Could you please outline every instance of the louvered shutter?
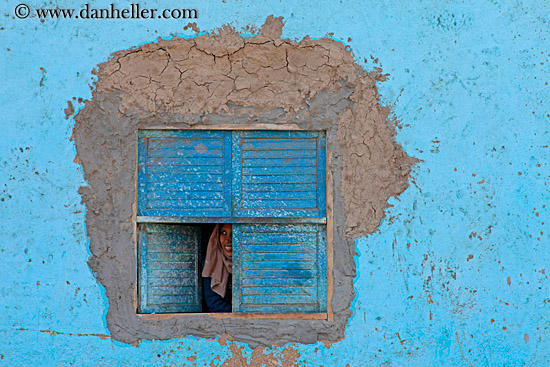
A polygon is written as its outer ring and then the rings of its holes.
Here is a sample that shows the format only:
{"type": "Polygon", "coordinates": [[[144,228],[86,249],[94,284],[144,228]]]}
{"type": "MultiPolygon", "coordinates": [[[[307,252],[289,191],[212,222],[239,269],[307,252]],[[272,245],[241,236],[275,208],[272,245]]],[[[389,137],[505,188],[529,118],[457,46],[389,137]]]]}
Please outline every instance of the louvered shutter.
{"type": "Polygon", "coordinates": [[[233,226],[233,312],[326,312],[326,226],[317,224],[239,224],[233,226]]]}
{"type": "Polygon", "coordinates": [[[201,312],[202,282],[200,275],[200,227],[180,224],[160,224],[170,222],[189,223],[206,222],[205,218],[233,222],[233,312],[326,312],[327,295],[326,264],[326,135],[321,131],[251,131],[161,130],[140,130],[138,134],[138,215],[139,313],[201,312]]]}
{"type": "Polygon", "coordinates": [[[200,216],[231,216],[231,132],[227,131],[140,130],[138,138],[138,216],[200,216]]]}
{"type": "Polygon", "coordinates": [[[139,313],[202,312],[202,279],[199,275],[200,267],[200,228],[196,226],[191,226],[176,224],[162,224],[142,223],[139,227],[139,236],[138,240],[139,248],[139,313]]]}
{"type": "Polygon", "coordinates": [[[326,217],[326,145],[324,132],[314,131],[234,131],[232,140],[233,162],[233,215],[244,217],[326,217]]]}

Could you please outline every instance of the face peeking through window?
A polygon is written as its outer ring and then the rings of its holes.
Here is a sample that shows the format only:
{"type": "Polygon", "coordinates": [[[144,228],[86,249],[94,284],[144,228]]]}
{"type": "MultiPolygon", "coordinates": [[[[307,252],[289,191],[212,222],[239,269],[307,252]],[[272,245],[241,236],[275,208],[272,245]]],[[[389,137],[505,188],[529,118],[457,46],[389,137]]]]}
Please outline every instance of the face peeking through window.
{"type": "Polygon", "coordinates": [[[228,223],[224,224],[223,224],[220,230],[220,243],[222,247],[222,250],[225,256],[229,258],[232,258],[232,224],[226,224],[228,223]]]}

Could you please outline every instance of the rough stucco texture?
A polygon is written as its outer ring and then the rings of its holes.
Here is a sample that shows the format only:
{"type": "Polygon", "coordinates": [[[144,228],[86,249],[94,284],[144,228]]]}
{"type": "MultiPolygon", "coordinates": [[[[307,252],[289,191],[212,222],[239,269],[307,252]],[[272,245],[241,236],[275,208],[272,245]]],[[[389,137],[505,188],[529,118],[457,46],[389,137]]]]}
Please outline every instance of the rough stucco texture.
{"type": "Polygon", "coordinates": [[[90,265],[105,289],[110,302],[106,320],[114,339],[129,343],[144,339],[168,339],[188,334],[211,338],[227,333],[237,340],[247,342],[253,346],[297,342],[310,343],[341,338],[350,313],[350,303],[354,296],[352,282],[355,272],[353,239],[374,231],[382,219],[389,197],[400,194],[407,186],[412,161],[395,142],[393,129],[387,120],[389,109],[380,106],[374,78],[379,74],[369,74],[357,65],[342,43],[329,39],[293,41],[281,39],[283,22],[280,18],[270,17],[256,35],[244,39],[229,25],[210,35],[206,34],[189,39],[177,38],[146,44],[138,48],[114,53],[109,61],[99,65],[93,97],[77,115],[74,133],[78,159],[82,164],[87,185],[80,190],[88,212],[86,221],[92,255],[90,265]],[[145,320],[135,315],[134,302],[136,269],[134,224],[137,128],[190,128],[214,123],[245,126],[265,124],[327,130],[328,147],[332,154],[330,168],[334,178],[334,274],[335,290],[332,304],[335,321],[305,320],[221,320],[206,316],[184,316],[163,320],[145,320]]]}
{"type": "MultiPolygon", "coordinates": [[[[255,348],[222,335],[215,340],[190,336],[164,340],[145,340],[134,346],[113,340],[107,314],[112,298],[88,265],[88,260],[102,253],[88,236],[87,217],[94,215],[78,190],[87,184],[81,164],[75,162],[75,141],[70,140],[75,122],[68,100],[77,114],[85,107],[81,100],[92,100],[93,70],[117,50],[126,50],[175,34],[184,38],[197,36],[180,20],[98,20],[15,18],[13,10],[21,1],[3,1],[0,25],[0,246],[0,366],[249,366],[466,366],[525,366],[546,367],[550,365],[549,281],[550,247],[550,134],[549,81],[550,40],[548,3],[538,0],[498,0],[470,2],[423,0],[385,2],[369,0],[316,1],[185,1],[185,6],[197,8],[199,29],[212,30],[228,23],[247,36],[246,25],[260,26],[270,14],[284,17],[283,39],[301,40],[308,35],[315,42],[327,35],[351,47],[355,63],[369,72],[381,67],[388,80],[376,83],[382,104],[391,106],[391,117],[401,122],[394,137],[408,155],[420,159],[412,168],[409,187],[383,211],[387,214],[374,232],[346,245],[344,260],[356,251],[354,284],[342,283],[346,295],[354,291],[343,339],[333,343],[299,343],[255,348]]],[[[322,94],[333,102],[342,97],[350,107],[351,88],[322,94]]],[[[158,8],[184,6],[174,2],[148,0],[146,5],[158,8]]],[[[27,0],[32,9],[48,6],[44,1],[27,0]]],[[[247,125],[252,119],[245,111],[254,109],[241,106],[241,115],[247,125]]],[[[268,118],[286,114],[277,110],[259,114],[268,118]]],[[[102,115],[109,115],[121,105],[113,102],[102,115]]],[[[109,7],[108,0],[97,0],[89,5],[109,7]]],[[[337,164],[343,165],[343,148],[338,148],[337,164]]],[[[226,112],[211,113],[221,122],[226,112]]],[[[190,121],[200,121],[200,115],[189,117],[190,121]]],[[[134,150],[131,144],[118,149],[134,150]]]]}

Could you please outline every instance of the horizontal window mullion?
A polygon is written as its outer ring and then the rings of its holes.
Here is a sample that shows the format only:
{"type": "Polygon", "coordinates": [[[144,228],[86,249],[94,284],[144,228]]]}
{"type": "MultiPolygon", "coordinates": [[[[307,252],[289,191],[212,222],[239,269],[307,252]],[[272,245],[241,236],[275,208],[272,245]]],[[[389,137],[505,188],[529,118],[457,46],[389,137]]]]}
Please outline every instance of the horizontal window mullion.
{"type": "Polygon", "coordinates": [[[198,217],[176,216],[137,216],[137,222],[140,223],[239,223],[248,224],[263,223],[267,224],[271,223],[278,224],[276,223],[285,224],[305,224],[309,223],[314,224],[326,224],[326,217],[224,217],[198,217]]]}

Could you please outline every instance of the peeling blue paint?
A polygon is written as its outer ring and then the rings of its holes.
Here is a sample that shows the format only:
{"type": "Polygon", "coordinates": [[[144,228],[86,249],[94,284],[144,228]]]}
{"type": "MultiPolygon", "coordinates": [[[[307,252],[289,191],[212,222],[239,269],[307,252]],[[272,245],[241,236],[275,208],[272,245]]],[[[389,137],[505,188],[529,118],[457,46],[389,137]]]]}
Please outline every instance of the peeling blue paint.
{"type": "MultiPolygon", "coordinates": [[[[393,106],[393,114],[401,123],[396,138],[409,154],[422,160],[415,168],[408,191],[392,202],[378,232],[358,240],[356,294],[345,338],[329,347],[321,343],[293,346],[307,366],[468,366],[546,366],[550,364],[549,320],[550,200],[548,63],[550,58],[549,5],[539,1],[481,1],[471,4],[416,0],[396,3],[350,1],[320,3],[282,2],[186,2],[185,7],[199,9],[198,27],[209,31],[227,22],[239,28],[250,24],[259,26],[269,14],[285,17],[284,38],[321,37],[330,32],[350,46],[357,60],[369,70],[380,66],[389,79],[379,85],[383,103],[393,106]]],[[[92,70],[113,52],[176,34],[189,37],[193,34],[181,20],[115,21],[14,19],[13,10],[19,2],[9,0],[3,7],[0,34],[0,108],[3,121],[0,152],[0,364],[10,366],[123,366],[210,365],[220,365],[233,354],[225,342],[190,337],[131,346],[111,341],[104,317],[108,300],[87,265],[89,254],[84,224],[85,211],[77,189],[85,184],[70,137],[74,119],[64,116],[69,98],[78,110],[78,98],[91,98],[92,70]]],[[[176,7],[181,4],[150,1],[151,8],[176,7]]],[[[245,357],[253,363],[252,350],[238,343],[245,357]]],[[[271,350],[279,360],[284,358],[281,347],[271,350]]],[[[31,7],[50,6],[43,2],[29,1],[31,7]]],[[[97,1],[96,7],[109,5],[107,1],[97,1]]]]}

